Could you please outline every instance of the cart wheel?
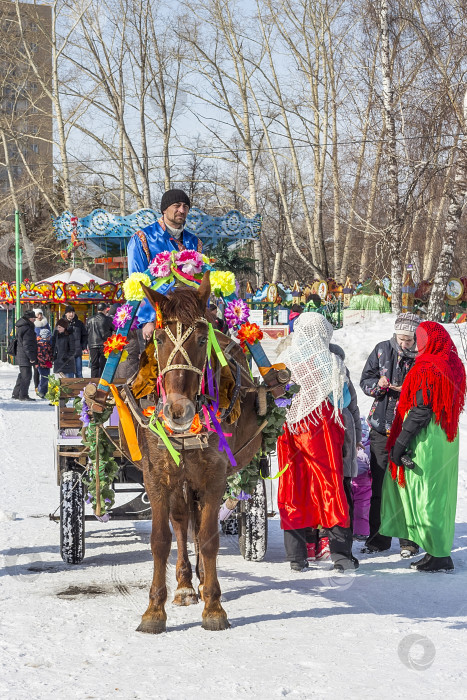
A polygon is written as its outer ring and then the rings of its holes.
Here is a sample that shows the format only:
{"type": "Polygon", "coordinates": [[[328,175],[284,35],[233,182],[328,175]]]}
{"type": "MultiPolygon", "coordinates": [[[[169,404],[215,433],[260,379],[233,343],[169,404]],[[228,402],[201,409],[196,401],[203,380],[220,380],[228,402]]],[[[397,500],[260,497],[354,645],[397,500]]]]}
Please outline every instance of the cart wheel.
{"type": "Polygon", "coordinates": [[[85,506],[84,502],[85,488],[79,472],[71,470],[62,473],[60,487],[60,551],[63,561],[69,564],[78,564],[83,560],[85,553],[85,506]]]}
{"type": "Polygon", "coordinates": [[[251,561],[262,561],[265,555],[267,547],[268,524],[267,519],[267,501],[265,483],[263,479],[260,478],[249,500],[240,502],[239,533],[239,543],[240,551],[244,559],[251,561]]]}

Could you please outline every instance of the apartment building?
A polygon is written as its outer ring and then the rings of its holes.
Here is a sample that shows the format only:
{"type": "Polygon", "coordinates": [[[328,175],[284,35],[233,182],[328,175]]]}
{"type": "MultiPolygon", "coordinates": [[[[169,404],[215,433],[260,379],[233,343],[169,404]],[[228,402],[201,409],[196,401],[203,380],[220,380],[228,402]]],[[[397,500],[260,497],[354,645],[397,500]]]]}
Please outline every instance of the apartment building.
{"type": "Polygon", "coordinates": [[[52,80],[51,9],[48,5],[35,3],[16,3],[10,0],[0,0],[0,202],[8,203],[12,185],[18,199],[22,200],[26,197],[35,195],[42,188],[51,193],[53,185],[53,143],[52,104],[50,93],[52,80]]]}

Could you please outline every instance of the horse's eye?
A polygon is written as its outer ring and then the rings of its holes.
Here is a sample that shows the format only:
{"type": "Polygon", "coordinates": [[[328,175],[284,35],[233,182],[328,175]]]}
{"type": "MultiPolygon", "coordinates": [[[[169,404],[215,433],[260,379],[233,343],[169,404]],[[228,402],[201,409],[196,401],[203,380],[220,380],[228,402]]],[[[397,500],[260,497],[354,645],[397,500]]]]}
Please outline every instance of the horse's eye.
{"type": "Polygon", "coordinates": [[[205,345],[207,342],[207,336],[201,336],[198,341],[200,345],[205,345]]]}
{"type": "Polygon", "coordinates": [[[163,337],[161,336],[155,336],[155,341],[157,345],[162,345],[163,341],[163,337]]]}

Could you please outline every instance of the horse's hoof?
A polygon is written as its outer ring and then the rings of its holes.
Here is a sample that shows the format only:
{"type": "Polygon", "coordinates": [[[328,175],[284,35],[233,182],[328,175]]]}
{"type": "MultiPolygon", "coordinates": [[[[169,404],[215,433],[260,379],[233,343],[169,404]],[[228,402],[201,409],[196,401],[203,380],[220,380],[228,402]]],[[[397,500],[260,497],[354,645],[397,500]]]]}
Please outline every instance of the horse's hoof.
{"type": "Polygon", "coordinates": [[[184,606],[195,604],[199,603],[198,596],[193,588],[184,587],[176,590],[174,598],[172,602],[173,605],[184,606]]]}
{"type": "Polygon", "coordinates": [[[151,634],[158,634],[162,633],[166,631],[166,621],[159,619],[142,619],[141,624],[137,627],[136,631],[151,634]]]}
{"type": "Polygon", "coordinates": [[[202,624],[202,628],[209,631],[220,631],[225,630],[230,628],[230,624],[228,620],[227,616],[217,616],[213,617],[207,617],[203,618],[202,624]]]}

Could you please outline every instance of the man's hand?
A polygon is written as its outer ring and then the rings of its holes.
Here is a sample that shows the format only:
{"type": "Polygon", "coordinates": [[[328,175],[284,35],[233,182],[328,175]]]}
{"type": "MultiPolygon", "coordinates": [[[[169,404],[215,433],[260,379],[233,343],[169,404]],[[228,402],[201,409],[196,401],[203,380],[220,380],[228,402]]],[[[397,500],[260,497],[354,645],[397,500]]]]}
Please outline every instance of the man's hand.
{"type": "Polygon", "coordinates": [[[150,340],[153,334],[155,327],[155,323],[153,322],[148,322],[143,326],[142,331],[143,339],[146,341],[150,340]]]}
{"type": "Polygon", "coordinates": [[[386,376],[381,376],[378,382],[378,386],[382,388],[388,388],[390,385],[390,383],[386,376]]]}
{"type": "Polygon", "coordinates": [[[390,384],[389,387],[392,390],[399,392],[401,392],[402,386],[398,386],[390,384]]]}

